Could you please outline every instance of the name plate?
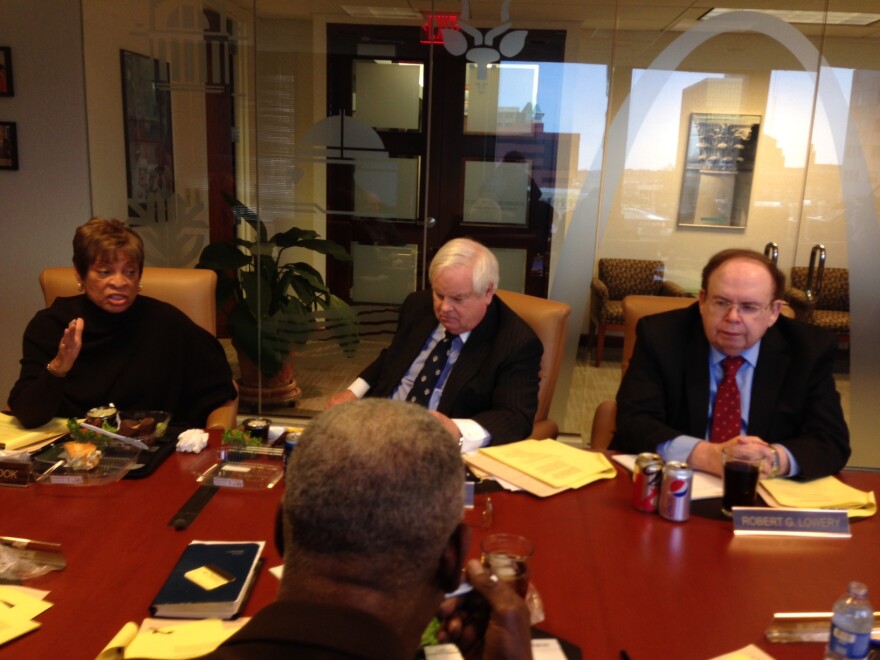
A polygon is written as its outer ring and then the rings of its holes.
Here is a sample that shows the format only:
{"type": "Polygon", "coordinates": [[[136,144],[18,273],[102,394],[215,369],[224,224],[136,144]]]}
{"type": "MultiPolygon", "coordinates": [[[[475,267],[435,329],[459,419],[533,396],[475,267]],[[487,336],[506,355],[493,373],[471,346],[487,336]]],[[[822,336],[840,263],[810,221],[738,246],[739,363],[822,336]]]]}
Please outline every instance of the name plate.
{"type": "Polygon", "coordinates": [[[851,533],[846,510],[775,508],[745,507],[732,507],[732,513],[735,535],[769,535],[850,538],[851,533]]]}
{"type": "Polygon", "coordinates": [[[30,461],[25,462],[19,461],[0,461],[0,484],[18,486],[22,487],[28,484],[31,469],[31,465],[30,461]]]}

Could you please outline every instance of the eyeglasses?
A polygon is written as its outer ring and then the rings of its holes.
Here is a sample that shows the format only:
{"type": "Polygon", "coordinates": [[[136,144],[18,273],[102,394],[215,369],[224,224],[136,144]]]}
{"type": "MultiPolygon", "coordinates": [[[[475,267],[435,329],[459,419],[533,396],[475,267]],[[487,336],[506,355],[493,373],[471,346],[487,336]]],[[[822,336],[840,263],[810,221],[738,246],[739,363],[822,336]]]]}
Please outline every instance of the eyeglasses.
{"type": "Polygon", "coordinates": [[[772,303],[767,305],[759,305],[755,303],[746,303],[738,304],[722,298],[710,298],[707,302],[710,312],[714,315],[723,317],[727,315],[732,309],[736,309],[738,315],[747,318],[754,318],[767,311],[772,305],[772,303]]]}

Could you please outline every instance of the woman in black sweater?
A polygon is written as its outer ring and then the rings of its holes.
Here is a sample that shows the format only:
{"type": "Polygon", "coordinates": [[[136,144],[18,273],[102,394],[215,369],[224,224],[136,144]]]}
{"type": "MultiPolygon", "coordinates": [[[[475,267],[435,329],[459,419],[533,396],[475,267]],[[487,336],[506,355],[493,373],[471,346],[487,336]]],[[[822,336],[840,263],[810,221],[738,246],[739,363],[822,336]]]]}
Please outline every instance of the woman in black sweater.
{"type": "Polygon", "coordinates": [[[9,394],[8,405],[22,424],[29,428],[44,424],[54,417],[82,417],[88,409],[113,402],[120,409],[170,411],[176,425],[204,427],[209,412],[237,396],[224,350],[217,339],[170,304],[140,294],[144,259],[144,245],[137,233],[120,221],[95,218],[77,229],[73,242],[73,262],[81,295],[57,298],[50,308],[38,312],[25,329],[20,377],[9,394]]]}

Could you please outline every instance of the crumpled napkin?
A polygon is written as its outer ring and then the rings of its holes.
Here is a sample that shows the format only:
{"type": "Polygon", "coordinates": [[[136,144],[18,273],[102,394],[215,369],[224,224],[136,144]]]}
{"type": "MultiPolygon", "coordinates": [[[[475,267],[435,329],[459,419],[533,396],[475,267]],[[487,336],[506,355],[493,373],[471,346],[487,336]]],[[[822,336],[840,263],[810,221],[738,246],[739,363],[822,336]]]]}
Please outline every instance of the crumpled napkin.
{"type": "Polygon", "coordinates": [[[201,429],[188,429],[179,434],[176,449],[181,452],[199,453],[208,445],[209,433],[201,429]]]}

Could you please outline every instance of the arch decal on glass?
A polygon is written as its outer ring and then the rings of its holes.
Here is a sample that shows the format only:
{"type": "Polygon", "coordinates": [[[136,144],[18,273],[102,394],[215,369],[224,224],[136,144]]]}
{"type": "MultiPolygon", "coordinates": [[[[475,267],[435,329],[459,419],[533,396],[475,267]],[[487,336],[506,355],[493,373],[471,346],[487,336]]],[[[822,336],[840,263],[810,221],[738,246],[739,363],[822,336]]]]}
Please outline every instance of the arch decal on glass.
{"type": "MultiPolygon", "coordinates": [[[[672,41],[650,64],[645,75],[638,81],[613,118],[606,133],[605,143],[626,145],[625,149],[615,152],[600,149],[590,167],[591,175],[587,177],[560,251],[559,264],[549,297],[568,302],[572,307],[563,367],[557,389],[567,391],[571,380],[579,338],[579,325],[586,303],[581,284],[592,277],[596,247],[604,235],[631,145],[629,137],[636,134],[666,82],[683,60],[707,40],[728,32],[754,32],[766,35],[787,48],[807,72],[819,62],[819,69],[831,67],[812,42],[795,28],[778,18],[752,11],[744,10],[725,14],[698,24],[672,41]],[[600,177],[604,158],[606,172],[600,177]]],[[[834,133],[834,144],[842,164],[842,184],[846,209],[847,239],[851,271],[851,297],[862,302],[863,314],[860,323],[851,329],[852,349],[851,376],[869,383],[872,374],[880,373],[880,353],[870,350],[870,332],[880,325],[880,302],[867,289],[880,279],[880,261],[875,258],[880,241],[880,227],[864,152],[853,122],[847,122],[847,105],[837,79],[829,75],[829,82],[820,81],[818,100],[823,106],[832,126],[847,126],[847,136],[834,133]],[[845,146],[850,146],[845,162],[843,156],[845,146]]],[[[853,387],[851,426],[869,428],[871,413],[871,387],[866,387],[863,396],[853,387]]]]}

